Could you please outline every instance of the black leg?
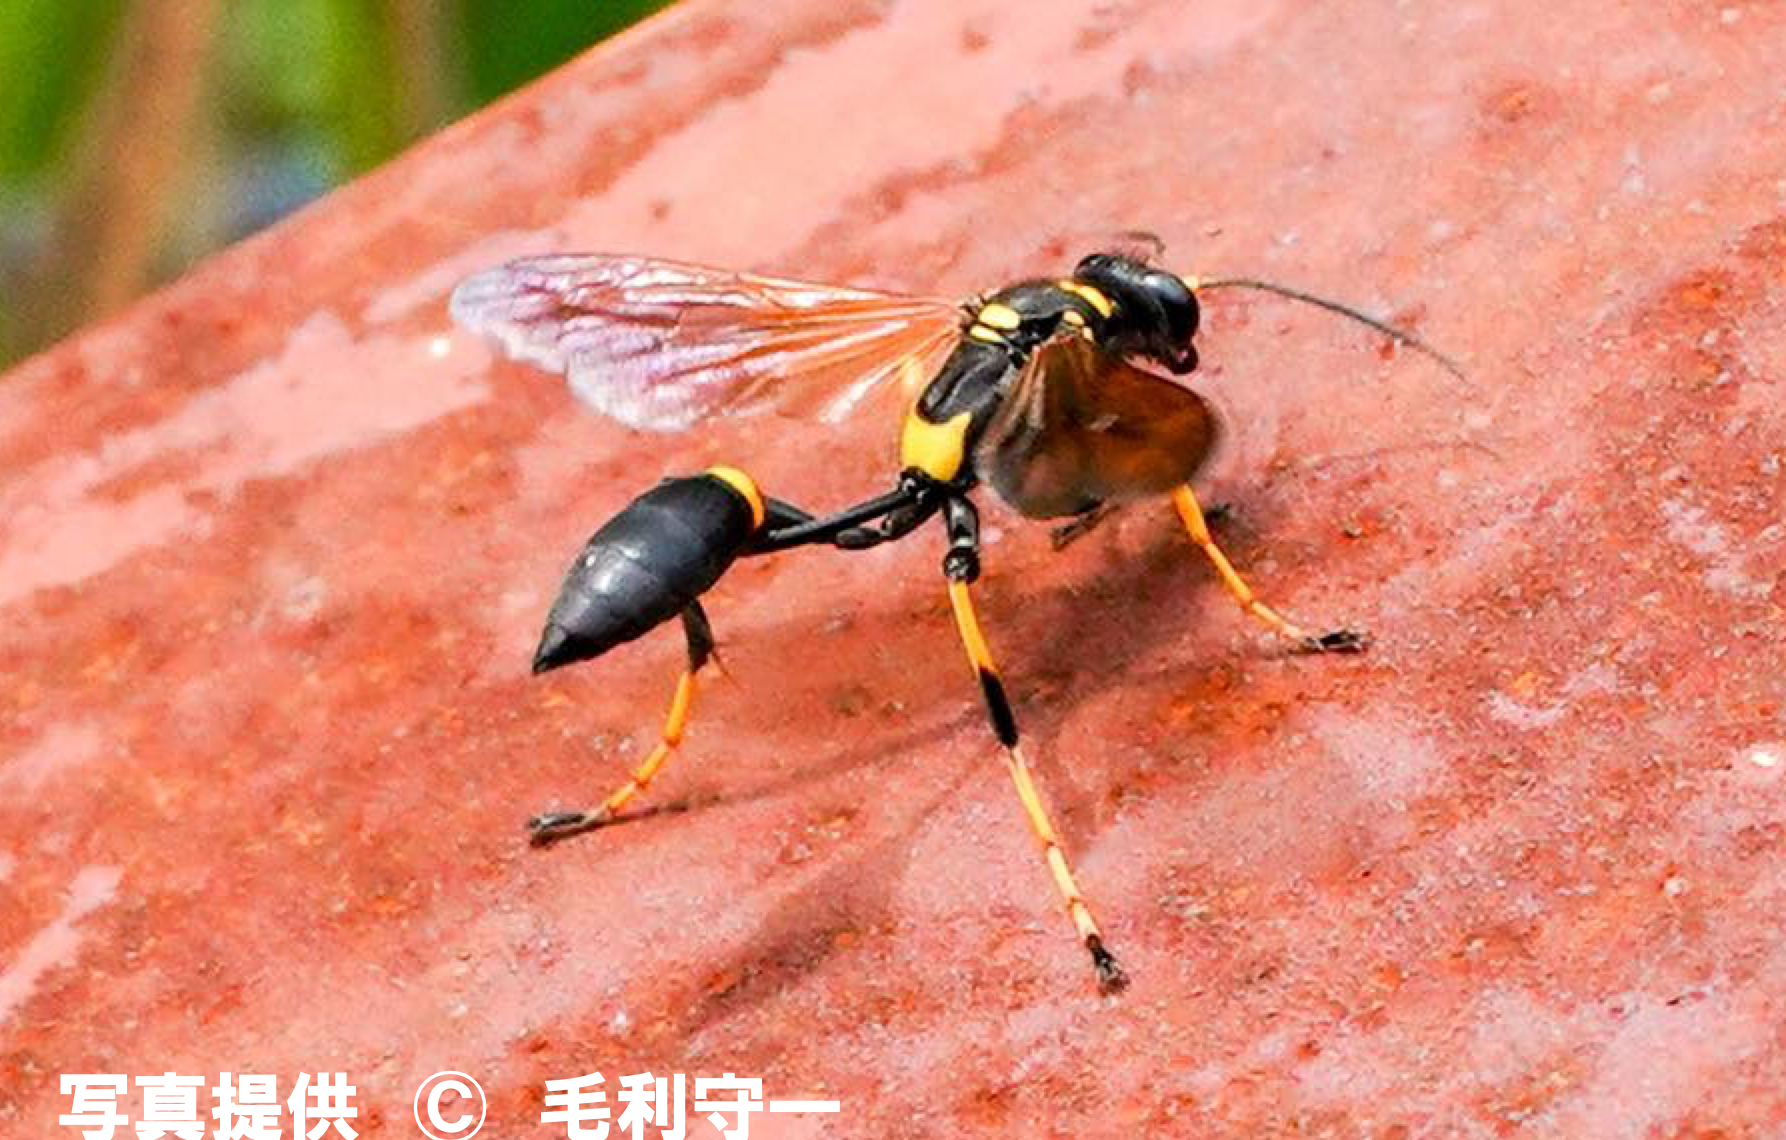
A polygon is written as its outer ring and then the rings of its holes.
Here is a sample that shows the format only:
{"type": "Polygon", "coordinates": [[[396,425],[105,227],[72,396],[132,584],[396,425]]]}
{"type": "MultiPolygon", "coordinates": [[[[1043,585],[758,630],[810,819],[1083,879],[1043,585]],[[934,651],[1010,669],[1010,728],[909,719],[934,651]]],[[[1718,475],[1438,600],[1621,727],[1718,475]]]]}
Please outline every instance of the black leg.
{"type": "Polygon", "coordinates": [[[1057,551],[1062,550],[1087,535],[1119,509],[1119,505],[1100,503],[1077,515],[1067,522],[1053,528],[1050,535],[1053,549],[1057,551]]]}
{"type": "MultiPolygon", "coordinates": [[[[1125,507],[1127,503],[1099,503],[1066,522],[1054,527],[1050,533],[1052,548],[1057,551],[1063,550],[1089,534],[1125,507]]],[[[1229,503],[1216,503],[1203,508],[1204,520],[1212,527],[1218,527],[1232,519],[1233,510],[1229,503]]]]}

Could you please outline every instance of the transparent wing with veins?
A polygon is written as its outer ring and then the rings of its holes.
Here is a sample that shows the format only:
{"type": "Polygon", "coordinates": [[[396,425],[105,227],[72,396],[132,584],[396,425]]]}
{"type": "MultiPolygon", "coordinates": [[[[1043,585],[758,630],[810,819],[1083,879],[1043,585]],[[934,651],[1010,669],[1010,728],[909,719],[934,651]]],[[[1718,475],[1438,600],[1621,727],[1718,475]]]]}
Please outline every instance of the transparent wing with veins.
{"type": "Polygon", "coordinates": [[[907,402],[917,394],[906,389],[933,376],[961,331],[962,309],[953,301],[802,282],[640,257],[562,254],[520,259],[476,274],[459,285],[451,299],[451,313],[462,326],[493,339],[510,357],[564,375],[577,398],[597,412],[644,431],[680,431],[711,417],[769,410],[836,421],[850,415],[871,393],[892,391],[907,402]]]}

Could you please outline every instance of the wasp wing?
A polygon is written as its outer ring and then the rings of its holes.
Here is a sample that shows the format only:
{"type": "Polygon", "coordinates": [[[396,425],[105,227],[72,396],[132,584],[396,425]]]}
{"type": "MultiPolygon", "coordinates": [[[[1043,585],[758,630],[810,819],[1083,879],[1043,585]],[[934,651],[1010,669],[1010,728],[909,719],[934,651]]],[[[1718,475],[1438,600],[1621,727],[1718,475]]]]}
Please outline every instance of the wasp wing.
{"type": "Polygon", "coordinates": [[[494,339],[510,357],[565,375],[574,394],[590,408],[638,429],[677,432],[713,415],[772,410],[839,421],[879,387],[897,388],[930,379],[960,332],[961,312],[955,302],[772,278],[668,261],[626,256],[561,254],[519,259],[469,277],[455,289],[449,307],[460,325],[494,339]]]}
{"type": "Polygon", "coordinates": [[[1196,393],[1107,353],[1074,334],[1048,343],[1037,350],[976,450],[976,469],[1005,502],[1032,519],[1077,515],[1101,505],[1165,494],[1189,481],[1215,452],[1221,425],[1212,407],[1196,393]]]}

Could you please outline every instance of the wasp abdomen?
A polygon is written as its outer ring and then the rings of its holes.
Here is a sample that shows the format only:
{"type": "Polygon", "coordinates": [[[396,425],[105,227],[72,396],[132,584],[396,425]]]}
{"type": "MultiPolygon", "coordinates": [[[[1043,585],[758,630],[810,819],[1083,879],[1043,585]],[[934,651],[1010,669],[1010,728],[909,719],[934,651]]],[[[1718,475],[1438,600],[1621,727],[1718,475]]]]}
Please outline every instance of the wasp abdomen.
{"type": "Polygon", "coordinates": [[[746,546],[762,520],[761,500],[748,478],[730,469],[717,469],[704,475],[667,480],[633,501],[592,536],[567,575],[551,611],[532,665],[536,673],[597,656],[636,638],[683,612],[717,581],[746,546]]]}

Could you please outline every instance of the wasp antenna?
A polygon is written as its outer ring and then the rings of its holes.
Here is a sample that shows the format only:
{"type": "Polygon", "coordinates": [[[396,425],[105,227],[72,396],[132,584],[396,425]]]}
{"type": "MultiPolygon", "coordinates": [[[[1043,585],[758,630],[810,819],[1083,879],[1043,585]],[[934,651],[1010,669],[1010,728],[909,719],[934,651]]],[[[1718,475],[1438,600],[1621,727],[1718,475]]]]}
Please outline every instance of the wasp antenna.
{"type": "Polygon", "coordinates": [[[1193,291],[1200,292],[1220,288],[1248,288],[1267,292],[1305,303],[1350,318],[1383,334],[1399,344],[1403,344],[1428,356],[1468,386],[1469,379],[1461,367],[1451,358],[1413,334],[1340,302],[1276,283],[1250,278],[1193,279],[1193,291]]]}

